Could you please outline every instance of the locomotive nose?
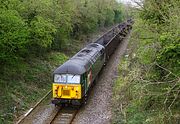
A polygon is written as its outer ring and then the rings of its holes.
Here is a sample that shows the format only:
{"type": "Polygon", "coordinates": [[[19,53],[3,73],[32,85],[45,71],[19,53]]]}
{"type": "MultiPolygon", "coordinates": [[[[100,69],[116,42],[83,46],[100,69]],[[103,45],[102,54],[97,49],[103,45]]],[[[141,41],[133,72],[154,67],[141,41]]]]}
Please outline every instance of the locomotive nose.
{"type": "Polygon", "coordinates": [[[71,84],[67,85],[57,84],[53,84],[53,98],[68,99],[81,99],[81,85],[73,85],[71,84]]]}

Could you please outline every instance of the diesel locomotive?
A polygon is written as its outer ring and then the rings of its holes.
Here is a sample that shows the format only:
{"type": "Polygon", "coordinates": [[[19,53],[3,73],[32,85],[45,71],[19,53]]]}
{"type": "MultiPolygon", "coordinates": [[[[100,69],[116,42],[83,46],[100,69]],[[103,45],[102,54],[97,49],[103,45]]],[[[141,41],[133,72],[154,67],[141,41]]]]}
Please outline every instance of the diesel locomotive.
{"type": "Polygon", "coordinates": [[[103,66],[118,45],[125,37],[131,29],[132,27],[132,21],[127,21],[126,23],[122,23],[118,25],[102,36],[94,42],[88,45],[63,64],[56,69],[53,74],[53,79],[52,90],[53,96],[52,103],[56,105],[62,105],[66,104],[81,105],[82,103],[86,103],[86,101],[89,89],[91,88],[95,79],[97,78],[98,74],[103,67],[103,66]]]}

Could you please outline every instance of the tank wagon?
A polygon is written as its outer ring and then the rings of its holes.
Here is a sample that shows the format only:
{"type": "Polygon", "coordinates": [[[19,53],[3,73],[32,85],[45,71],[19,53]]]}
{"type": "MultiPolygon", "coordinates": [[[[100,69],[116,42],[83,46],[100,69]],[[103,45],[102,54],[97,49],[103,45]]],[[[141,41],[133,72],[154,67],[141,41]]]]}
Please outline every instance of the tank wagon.
{"type": "Polygon", "coordinates": [[[132,20],[123,23],[121,23],[103,35],[98,39],[81,50],[66,62],[57,68],[53,73],[53,79],[52,90],[53,96],[52,103],[56,105],[62,105],[66,104],[81,105],[82,103],[86,103],[88,93],[93,84],[94,81],[98,75],[98,74],[103,67],[103,66],[107,61],[118,45],[126,36],[132,28],[132,20]]]}

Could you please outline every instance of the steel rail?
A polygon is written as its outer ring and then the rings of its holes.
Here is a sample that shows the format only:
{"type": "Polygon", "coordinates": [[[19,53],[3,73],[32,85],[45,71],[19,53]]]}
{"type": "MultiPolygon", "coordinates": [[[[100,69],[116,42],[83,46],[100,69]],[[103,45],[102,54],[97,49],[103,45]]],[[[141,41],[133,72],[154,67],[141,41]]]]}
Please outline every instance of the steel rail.
{"type": "Polygon", "coordinates": [[[34,109],[35,111],[35,107],[36,109],[37,107],[41,102],[42,104],[42,101],[53,91],[51,90],[47,92],[37,103],[24,114],[16,123],[16,124],[20,124],[29,114],[30,116],[30,112],[31,114],[34,109]]]}
{"type": "Polygon", "coordinates": [[[72,118],[70,122],[70,124],[72,124],[73,121],[75,117],[78,112],[78,110],[75,111],[77,112],[75,112],[73,117],[72,118]]]}
{"type": "Polygon", "coordinates": [[[61,107],[59,111],[58,113],[57,111],[57,113],[54,117],[50,123],[51,124],[72,124],[73,121],[80,108],[81,107],[75,108],[77,109],[72,108],[68,108],[68,109],[65,107],[61,107]]]}
{"type": "Polygon", "coordinates": [[[60,111],[61,110],[62,110],[62,106],[61,108],[60,107],[58,111],[52,119],[50,123],[51,124],[52,124],[58,115],[60,111]]]}
{"type": "MultiPolygon", "coordinates": [[[[16,124],[20,124],[25,118],[33,112],[33,109],[34,111],[37,107],[38,106],[42,103],[42,101],[53,91],[51,90],[47,92],[37,103],[24,114],[16,123],[16,124]]],[[[72,114],[71,115],[73,116],[70,117],[68,122],[71,124],[73,121],[75,117],[78,112],[79,108],[75,110],[68,115],[72,114]]],[[[53,118],[50,123],[51,124],[53,124],[56,119],[57,117],[58,119],[58,115],[62,114],[61,111],[65,108],[61,107],[60,107],[58,111],[53,118]]],[[[117,26],[121,25],[120,24],[115,26],[113,28],[112,30],[111,28],[108,32],[114,31],[113,32],[115,31],[113,30],[115,28],[120,28],[117,26]]],[[[94,42],[98,41],[100,38],[104,37],[107,32],[105,34],[100,37],[95,41],[94,42]]],[[[119,31],[117,35],[123,32],[119,31]]],[[[124,36],[120,36],[122,38],[126,38],[124,36]]],[[[126,34],[124,35],[127,35],[129,33],[131,33],[129,32],[126,34]]],[[[116,37],[115,35],[113,38],[116,37]]],[[[122,29],[121,27],[120,29],[122,29]]]]}

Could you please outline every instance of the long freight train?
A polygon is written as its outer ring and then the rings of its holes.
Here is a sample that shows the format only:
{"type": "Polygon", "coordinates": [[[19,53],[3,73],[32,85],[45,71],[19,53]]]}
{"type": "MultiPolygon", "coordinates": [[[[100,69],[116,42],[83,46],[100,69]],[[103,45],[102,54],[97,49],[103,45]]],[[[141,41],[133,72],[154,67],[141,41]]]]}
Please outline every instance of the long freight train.
{"type": "Polygon", "coordinates": [[[81,50],[66,62],[55,70],[53,74],[53,82],[52,86],[53,96],[52,103],[56,105],[62,105],[67,104],[80,105],[83,103],[85,103],[87,98],[88,92],[97,76],[100,71],[105,63],[109,58],[119,44],[126,36],[130,31],[132,28],[133,21],[130,19],[125,22],[118,25],[103,35],[98,39],[95,42],[91,43],[81,50]]]}

